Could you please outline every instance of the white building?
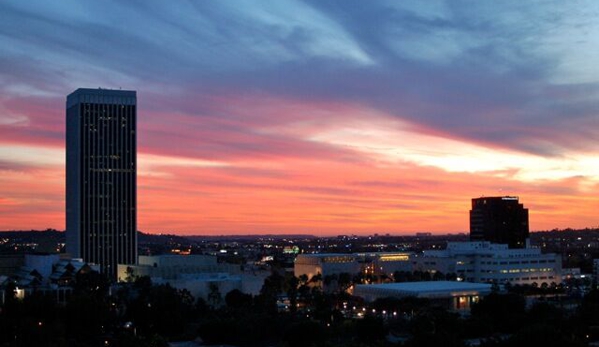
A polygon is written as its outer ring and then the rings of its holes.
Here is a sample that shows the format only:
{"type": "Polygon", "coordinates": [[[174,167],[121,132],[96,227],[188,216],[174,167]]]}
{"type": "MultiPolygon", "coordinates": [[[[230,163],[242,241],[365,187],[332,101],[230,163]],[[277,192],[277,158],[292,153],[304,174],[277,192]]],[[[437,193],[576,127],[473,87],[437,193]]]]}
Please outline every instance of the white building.
{"type": "Polygon", "coordinates": [[[362,270],[374,275],[385,275],[389,276],[398,271],[412,271],[412,265],[410,259],[413,253],[403,252],[368,252],[366,253],[358,253],[354,254],[358,257],[359,262],[363,264],[362,270]]]}
{"type": "Polygon", "coordinates": [[[429,281],[427,282],[413,282],[393,283],[366,285],[356,285],[354,291],[354,295],[364,298],[365,301],[371,302],[377,299],[392,297],[398,298],[409,297],[425,298],[436,302],[440,302],[450,309],[457,310],[469,310],[472,303],[478,302],[480,298],[491,293],[492,289],[492,284],[446,281],[429,281]]]}
{"type": "Polygon", "coordinates": [[[24,265],[15,270],[12,274],[8,276],[4,275],[0,276],[0,303],[3,303],[5,299],[5,293],[3,287],[12,282],[16,287],[16,298],[22,299],[36,292],[47,294],[55,298],[58,303],[64,304],[72,291],[71,285],[75,282],[78,275],[88,273],[92,271],[100,272],[100,265],[85,262],[81,259],[62,258],[60,254],[26,254],[24,257],[24,265]]]}
{"type": "Polygon", "coordinates": [[[146,276],[153,278],[174,279],[183,274],[212,273],[238,273],[241,267],[230,264],[221,264],[217,262],[217,257],[209,255],[158,255],[156,256],[138,256],[138,265],[122,264],[118,264],[117,275],[118,281],[125,281],[130,276],[146,276]]]}
{"type": "Polygon", "coordinates": [[[410,253],[402,252],[364,252],[360,253],[347,254],[335,253],[311,254],[301,254],[296,257],[294,267],[294,273],[296,277],[306,274],[310,279],[315,275],[320,274],[324,277],[331,275],[337,275],[341,273],[347,273],[354,275],[363,272],[375,275],[390,275],[397,271],[411,271],[410,253]]]}
{"type": "Polygon", "coordinates": [[[235,289],[247,294],[258,295],[269,272],[243,271],[239,265],[223,263],[217,263],[217,256],[207,255],[158,255],[156,256],[139,256],[138,265],[118,264],[118,281],[123,281],[140,276],[149,276],[154,284],[168,284],[178,289],[186,289],[196,298],[202,298],[208,302],[211,294],[216,288],[223,301],[228,292],[235,289]]]}
{"type": "Polygon", "coordinates": [[[449,242],[445,250],[436,250],[424,251],[422,255],[413,257],[412,262],[414,270],[434,272],[439,271],[443,273],[455,273],[460,280],[471,282],[490,282],[518,284],[536,284],[540,286],[544,283],[549,284],[554,283],[558,285],[561,281],[561,257],[555,253],[542,254],[539,248],[509,249],[507,245],[495,244],[484,241],[480,242],[449,242]]]}
{"type": "Polygon", "coordinates": [[[356,256],[352,254],[344,254],[325,253],[321,254],[301,254],[296,257],[294,267],[294,273],[296,277],[303,275],[307,275],[309,280],[316,275],[321,274],[323,277],[336,274],[345,273],[354,274],[359,273],[361,268],[356,256]]]}

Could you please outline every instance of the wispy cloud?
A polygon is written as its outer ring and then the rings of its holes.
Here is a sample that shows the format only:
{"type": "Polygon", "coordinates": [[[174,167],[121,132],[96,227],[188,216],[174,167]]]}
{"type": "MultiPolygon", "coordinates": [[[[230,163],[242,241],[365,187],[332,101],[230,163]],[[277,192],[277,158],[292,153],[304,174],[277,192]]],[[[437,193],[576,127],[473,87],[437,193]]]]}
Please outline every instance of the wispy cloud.
{"type": "Polygon", "coordinates": [[[59,3],[7,1],[0,3],[0,184],[0,224],[27,228],[32,215],[40,227],[62,227],[64,188],[64,97],[78,87],[107,87],[139,90],[139,182],[140,226],[151,231],[207,232],[292,231],[461,230],[467,227],[468,198],[484,194],[518,194],[534,213],[533,227],[585,226],[594,223],[591,212],[597,205],[599,123],[598,21],[599,5],[590,0],[575,3],[435,1],[321,1],[275,0],[248,4],[237,1],[164,3],[159,1],[99,2],[74,0],[59,3]],[[555,211],[567,200],[568,212],[555,211]]]}

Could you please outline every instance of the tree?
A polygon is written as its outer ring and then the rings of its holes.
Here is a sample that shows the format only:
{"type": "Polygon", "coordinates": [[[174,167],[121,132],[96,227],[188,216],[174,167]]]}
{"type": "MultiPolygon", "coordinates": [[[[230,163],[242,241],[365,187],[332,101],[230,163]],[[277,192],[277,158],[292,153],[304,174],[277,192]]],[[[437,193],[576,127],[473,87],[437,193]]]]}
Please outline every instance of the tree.
{"type": "Polygon", "coordinates": [[[283,335],[283,340],[291,347],[306,347],[315,346],[322,343],[325,340],[326,332],[320,324],[312,321],[302,321],[300,322],[291,324],[285,331],[283,335]]]}
{"type": "Polygon", "coordinates": [[[455,273],[447,273],[445,277],[446,280],[451,281],[456,281],[457,279],[457,274],[455,273]]]}
{"type": "Polygon", "coordinates": [[[323,278],[322,274],[319,273],[315,275],[309,280],[309,284],[310,283],[317,285],[322,285],[323,278]]]}
{"type": "Polygon", "coordinates": [[[303,274],[298,277],[299,283],[301,285],[305,285],[308,283],[308,279],[309,280],[307,275],[305,274],[303,274]]]}
{"type": "Polygon", "coordinates": [[[386,335],[386,330],[382,319],[369,316],[367,316],[362,319],[356,322],[356,333],[359,340],[363,342],[370,342],[379,340],[383,339],[386,335]]]}
{"type": "Polygon", "coordinates": [[[131,267],[129,265],[126,269],[125,274],[126,274],[125,281],[128,283],[133,283],[137,277],[135,274],[135,270],[131,267]]]}
{"type": "Polygon", "coordinates": [[[167,284],[151,286],[148,290],[140,291],[139,296],[132,301],[128,306],[126,319],[133,322],[137,327],[138,333],[146,336],[156,333],[166,337],[174,337],[179,336],[185,332],[188,322],[193,312],[193,298],[188,292],[178,290],[167,284]]]}
{"type": "Polygon", "coordinates": [[[17,287],[15,283],[11,281],[6,284],[4,291],[5,303],[5,305],[9,305],[13,303],[16,299],[17,293],[17,287]]]}
{"type": "Polygon", "coordinates": [[[105,275],[100,273],[96,271],[92,271],[85,273],[78,273],[75,278],[75,283],[73,287],[75,293],[85,293],[96,296],[98,299],[102,299],[106,297],[110,284],[109,280],[105,275]]]}
{"type": "Polygon", "coordinates": [[[148,276],[139,276],[135,278],[135,279],[133,287],[138,290],[143,292],[144,291],[148,291],[152,286],[152,281],[150,277],[148,276]]]}
{"type": "Polygon", "coordinates": [[[207,298],[212,307],[219,307],[222,302],[222,296],[220,292],[220,290],[217,284],[213,282],[212,281],[209,285],[209,292],[207,298]]]}
{"type": "Polygon", "coordinates": [[[257,306],[266,311],[274,315],[277,311],[277,302],[279,294],[283,293],[284,283],[284,277],[273,271],[271,275],[265,279],[259,295],[256,298],[257,306]]]}
{"type": "Polygon", "coordinates": [[[252,302],[252,295],[242,293],[239,289],[235,289],[225,294],[225,302],[228,308],[237,309],[247,308],[251,306],[252,302]]]}
{"type": "Polygon", "coordinates": [[[397,282],[407,282],[411,280],[412,278],[412,273],[407,271],[395,271],[393,275],[394,281],[397,282]]]}
{"type": "Polygon", "coordinates": [[[471,310],[472,318],[481,322],[487,323],[490,331],[512,332],[519,328],[525,318],[525,299],[520,295],[511,293],[505,294],[491,293],[472,306],[471,310]]]}
{"type": "Polygon", "coordinates": [[[291,312],[296,312],[297,310],[297,306],[298,288],[299,282],[300,282],[298,278],[292,275],[288,276],[287,275],[285,282],[286,292],[289,300],[290,306],[289,308],[291,312]]]}
{"type": "Polygon", "coordinates": [[[432,279],[434,281],[440,281],[444,280],[446,276],[441,272],[440,271],[437,271],[433,274],[432,279]]]}
{"type": "Polygon", "coordinates": [[[407,345],[412,346],[463,346],[461,339],[461,321],[458,314],[449,312],[447,310],[437,307],[430,307],[419,312],[410,322],[410,331],[413,337],[407,345]]]}
{"type": "Polygon", "coordinates": [[[350,274],[346,272],[343,272],[339,274],[338,279],[338,290],[341,292],[345,292],[352,284],[352,279],[351,274],[350,274]]]}
{"type": "Polygon", "coordinates": [[[337,276],[336,274],[332,274],[330,275],[324,276],[323,282],[324,286],[329,286],[335,281],[337,281],[337,276]]]}
{"type": "MultiPolygon", "coordinates": [[[[79,290],[75,291],[67,303],[66,308],[66,325],[69,327],[67,333],[70,337],[80,341],[90,341],[102,334],[104,326],[110,325],[112,314],[111,316],[110,307],[105,296],[102,296],[103,291],[90,289],[86,286],[82,286],[79,290]]],[[[83,281],[86,283],[92,283],[90,282],[83,281]]]]}

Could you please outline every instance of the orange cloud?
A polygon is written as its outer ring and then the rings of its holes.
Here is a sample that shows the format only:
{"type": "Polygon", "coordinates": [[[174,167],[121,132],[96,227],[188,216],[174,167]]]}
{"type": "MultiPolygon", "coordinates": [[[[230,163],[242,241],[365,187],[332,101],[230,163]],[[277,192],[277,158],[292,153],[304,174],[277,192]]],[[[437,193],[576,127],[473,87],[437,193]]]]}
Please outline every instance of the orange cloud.
{"type": "MultiPolygon", "coordinates": [[[[264,96],[259,97],[218,96],[198,114],[179,112],[170,113],[139,109],[138,226],[142,231],[190,234],[308,233],[320,235],[346,233],[408,233],[417,231],[446,232],[467,231],[470,199],[483,195],[519,195],[523,204],[529,208],[533,230],[597,225],[595,209],[599,204],[596,153],[573,153],[563,158],[541,157],[445,137],[440,133],[422,132],[419,128],[378,111],[360,105],[280,99],[264,96]]],[[[3,196],[0,200],[0,229],[64,228],[64,146],[53,139],[62,131],[45,125],[49,121],[35,116],[45,108],[24,113],[30,116],[30,123],[17,130],[25,135],[0,139],[0,173],[3,196]],[[53,134],[34,142],[36,133],[53,134]]],[[[8,133],[13,124],[3,124],[3,132],[8,133]]]]}

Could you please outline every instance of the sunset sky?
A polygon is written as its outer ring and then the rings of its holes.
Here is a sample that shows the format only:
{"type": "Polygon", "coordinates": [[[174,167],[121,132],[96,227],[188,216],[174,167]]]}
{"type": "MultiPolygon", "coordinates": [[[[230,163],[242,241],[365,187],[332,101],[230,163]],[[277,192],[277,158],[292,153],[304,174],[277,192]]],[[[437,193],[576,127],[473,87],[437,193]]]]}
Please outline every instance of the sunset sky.
{"type": "Polygon", "coordinates": [[[292,1],[0,1],[0,230],[65,228],[65,97],[79,87],[137,90],[138,100],[138,229],[153,233],[198,234],[305,233],[314,235],[467,231],[471,197],[516,195],[530,211],[531,230],[599,226],[599,1],[582,1],[292,1]]]}

